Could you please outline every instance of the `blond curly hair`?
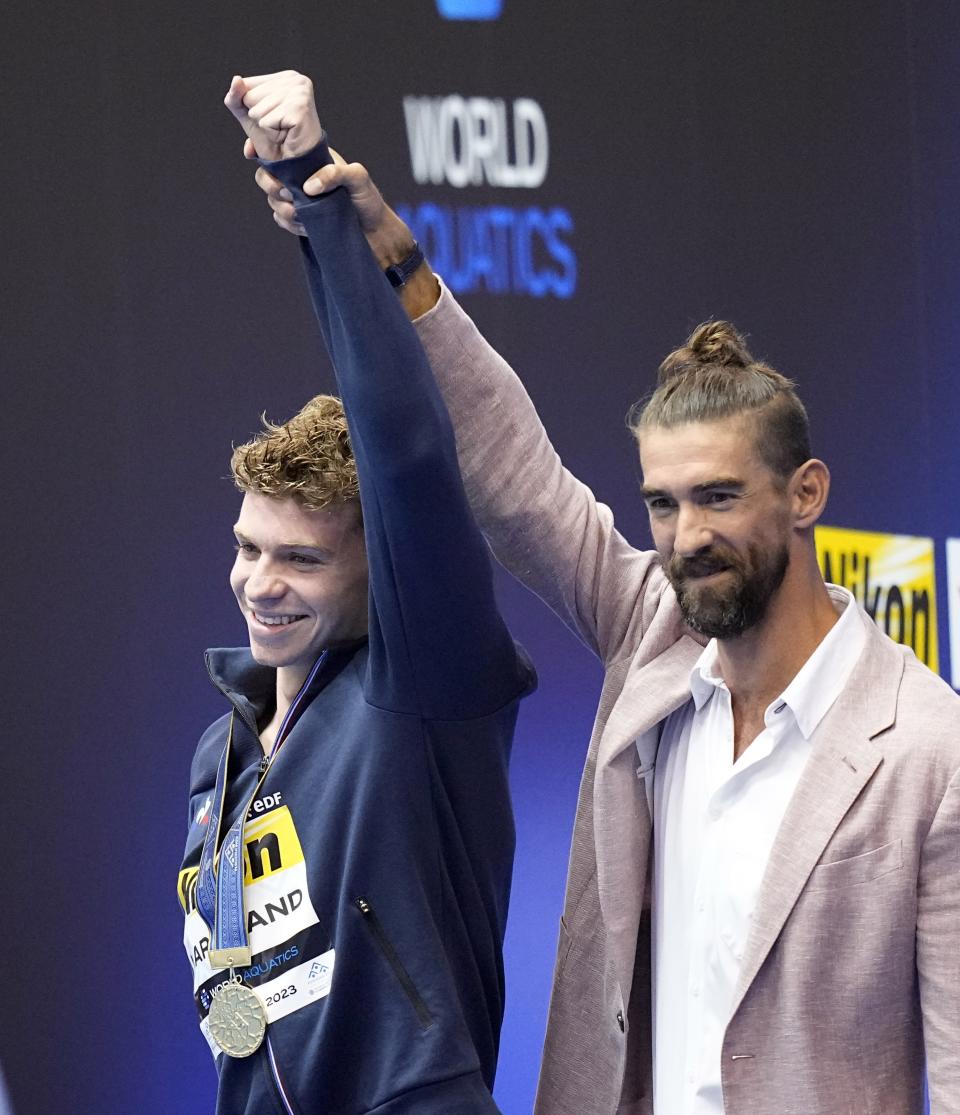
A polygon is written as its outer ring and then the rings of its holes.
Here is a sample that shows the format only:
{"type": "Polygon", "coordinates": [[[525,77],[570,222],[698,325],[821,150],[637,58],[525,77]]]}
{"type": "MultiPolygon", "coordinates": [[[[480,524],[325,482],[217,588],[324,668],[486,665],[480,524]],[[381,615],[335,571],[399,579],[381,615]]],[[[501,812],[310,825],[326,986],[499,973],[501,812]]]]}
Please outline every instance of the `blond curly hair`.
{"type": "Polygon", "coordinates": [[[279,498],[290,497],[306,509],[319,510],[334,504],[357,499],[359,495],[358,477],[342,403],[337,397],[319,394],[284,424],[273,424],[262,414],[264,430],[250,441],[234,448],[231,459],[231,472],[237,488],[243,492],[255,492],[279,498]]]}

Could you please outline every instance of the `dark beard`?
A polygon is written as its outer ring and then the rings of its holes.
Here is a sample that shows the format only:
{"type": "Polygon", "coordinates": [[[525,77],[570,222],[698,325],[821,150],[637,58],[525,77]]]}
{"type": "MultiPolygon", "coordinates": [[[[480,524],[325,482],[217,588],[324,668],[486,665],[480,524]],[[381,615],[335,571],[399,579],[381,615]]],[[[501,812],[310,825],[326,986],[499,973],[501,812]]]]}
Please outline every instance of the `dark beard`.
{"type": "Polygon", "coordinates": [[[683,617],[691,629],[710,638],[732,639],[759,623],[766,615],[770,602],[782,583],[789,564],[789,550],[785,544],[772,552],[762,550],[756,546],[749,546],[745,558],[725,548],[712,547],[692,558],[684,558],[674,555],[666,565],[665,570],[675,590],[683,617]],[[700,586],[697,578],[724,569],[730,572],[726,584],[721,586],[700,586]]]}

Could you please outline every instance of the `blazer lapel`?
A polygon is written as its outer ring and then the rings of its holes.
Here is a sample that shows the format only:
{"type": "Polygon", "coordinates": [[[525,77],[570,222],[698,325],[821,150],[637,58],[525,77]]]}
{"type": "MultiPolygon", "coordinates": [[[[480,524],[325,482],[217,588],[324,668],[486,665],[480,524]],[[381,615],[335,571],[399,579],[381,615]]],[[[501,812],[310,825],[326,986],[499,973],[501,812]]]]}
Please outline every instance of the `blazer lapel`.
{"type": "Polygon", "coordinates": [[[731,1012],[732,1017],[768,955],[832,835],[883,759],[882,749],[872,739],[895,721],[897,695],[903,670],[903,656],[863,613],[868,626],[868,643],[843,693],[821,722],[813,738],[813,748],[774,841],[756,905],[731,1012]]]}
{"type": "Polygon", "coordinates": [[[610,714],[598,745],[594,793],[594,830],[599,898],[607,940],[608,954],[626,1002],[630,992],[649,852],[651,822],[644,782],[652,777],[662,721],[690,698],[689,673],[703,649],[691,637],[683,636],[640,669],[630,670],[625,686],[610,714]],[[639,740],[644,756],[634,747],[639,740]]]}
{"type": "Polygon", "coordinates": [[[598,770],[610,764],[629,744],[664,720],[690,697],[689,676],[703,649],[691,636],[683,635],[639,669],[630,668],[623,689],[610,713],[598,745],[597,760],[598,770]]]}

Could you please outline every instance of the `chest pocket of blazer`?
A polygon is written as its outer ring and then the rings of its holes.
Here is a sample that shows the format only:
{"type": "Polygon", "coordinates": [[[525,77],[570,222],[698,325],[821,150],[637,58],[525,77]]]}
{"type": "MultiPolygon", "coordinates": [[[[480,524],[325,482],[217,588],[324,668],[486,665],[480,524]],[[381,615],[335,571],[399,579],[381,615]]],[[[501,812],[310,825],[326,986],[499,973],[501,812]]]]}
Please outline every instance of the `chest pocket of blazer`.
{"type": "Polygon", "coordinates": [[[811,873],[805,889],[809,891],[841,889],[870,882],[900,869],[903,861],[902,841],[898,839],[875,849],[852,857],[817,865],[811,873]]]}

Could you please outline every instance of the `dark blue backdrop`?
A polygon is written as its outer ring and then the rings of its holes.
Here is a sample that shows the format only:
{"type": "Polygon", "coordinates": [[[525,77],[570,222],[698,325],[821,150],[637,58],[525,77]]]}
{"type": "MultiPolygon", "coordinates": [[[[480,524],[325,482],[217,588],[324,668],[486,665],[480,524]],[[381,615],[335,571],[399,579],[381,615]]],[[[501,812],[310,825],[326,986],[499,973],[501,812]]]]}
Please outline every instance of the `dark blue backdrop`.
{"type": "MultiPolygon", "coordinates": [[[[6,967],[0,1010],[0,1053],[18,1114],[209,1112],[214,1074],[193,1015],[174,884],[184,830],[186,772],[197,734],[220,709],[200,664],[202,648],[244,638],[226,583],[236,496],[225,478],[230,442],[247,437],[263,408],[283,417],[330,381],[302,290],[294,245],[268,221],[221,99],[230,75],[294,66],[315,76],[323,119],[344,153],[367,160],[386,193],[425,222],[425,238],[460,273],[467,306],[524,376],[566,461],[613,506],[628,536],[647,538],[623,413],[649,386],[658,361],[707,315],[729,317],[752,334],[754,349],[801,382],[819,450],[834,470],[831,524],[935,537],[942,586],[942,539],[959,535],[955,302],[958,286],[958,7],[946,0],[612,1],[600,6],[504,0],[498,19],[452,20],[454,0],[369,0],[281,9],[239,0],[150,7],[42,2],[5,17],[6,239],[3,261],[4,481],[7,719],[2,752],[6,967]],[[463,142],[490,154],[498,100],[529,129],[506,158],[535,168],[545,127],[550,158],[538,186],[449,184],[473,169],[463,142]],[[429,97],[456,122],[434,182],[414,180],[403,98],[429,97]]],[[[539,665],[543,684],[522,717],[512,768],[520,839],[508,942],[508,1007],[497,1096],[507,1115],[531,1110],[576,789],[600,676],[594,662],[538,604],[504,579],[503,606],[539,665]]],[[[946,669],[945,597],[941,588],[941,666],[946,669]]]]}

